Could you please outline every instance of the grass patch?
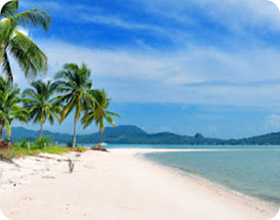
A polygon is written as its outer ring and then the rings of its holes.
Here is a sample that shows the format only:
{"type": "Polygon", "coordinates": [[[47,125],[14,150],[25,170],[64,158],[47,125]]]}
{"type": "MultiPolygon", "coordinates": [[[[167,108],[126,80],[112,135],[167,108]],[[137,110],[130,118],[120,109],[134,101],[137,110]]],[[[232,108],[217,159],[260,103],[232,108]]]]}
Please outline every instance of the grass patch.
{"type": "Polygon", "coordinates": [[[50,147],[46,147],[46,148],[41,150],[42,154],[43,153],[58,154],[59,155],[70,152],[72,150],[66,147],[56,146],[48,146],[50,147]]]}
{"type": "Polygon", "coordinates": [[[61,155],[65,153],[68,153],[72,151],[82,152],[85,151],[81,148],[76,149],[72,149],[67,147],[55,146],[48,146],[45,148],[41,149],[37,149],[31,146],[30,149],[24,147],[18,146],[15,145],[10,148],[10,150],[6,150],[0,151],[0,154],[5,157],[10,158],[18,158],[28,156],[32,156],[37,155],[41,153],[45,153],[61,155]]]}
{"type": "Polygon", "coordinates": [[[64,147],[57,145],[53,145],[51,139],[48,137],[43,137],[41,138],[31,142],[26,140],[21,140],[13,144],[10,149],[4,148],[1,150],[0,148],[0,155],[1,155],[8,158],[17,158],[21,157],[37,155],[41,153],[45,153],[61,155],[61,154],[68,153],[72,151],[81,153],[87,150],[87,148],[83,147],[76,147],[74,148],[64,147]]]}
{"type": "Polygon", "coordinates": [[[19,147],[11,147],[10,150],[6,150],[0,151],[0,154],[5,157],[10,158],[20,158],[20,157],[36,155],[40,153],[40,151],[41,150],[37,149],[30,150],[19,147]]]}

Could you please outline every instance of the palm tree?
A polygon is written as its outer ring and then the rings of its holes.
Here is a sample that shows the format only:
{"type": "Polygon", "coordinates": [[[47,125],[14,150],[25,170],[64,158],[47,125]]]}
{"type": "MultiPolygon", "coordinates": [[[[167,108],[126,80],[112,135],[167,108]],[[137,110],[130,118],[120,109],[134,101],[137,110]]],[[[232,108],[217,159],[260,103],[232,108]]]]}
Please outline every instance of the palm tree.
{"type": "Polygon", "coordinates": [[[2,70],[6,77],[12,80],[13,76],[9,56],[10,55],[16,60],[27,78],[32,78],[36,77],[40,73],[46,73],[47,69],[47,57],[31,39],[21,30],[20,25],[27,26],[37,26],[41,27],[46,31],[48,30],[50,25],[51,19],[47,12],[40,9],[32,9],[22,12],[18,12],[19,0],[11,0],[4,5],[0,11],[0,63],[2,70]]]}
{"type": "Polygon", "coordinates": [[[112,111],[107,110],[110,104],[111,100],[111,99],[107,97],[106,92],[103,90],[96,92],[97,91],[92,91],[92,95],[94,96],[98,103],[98,105],[94,106],[90,110],[86,112],[82,119],[82,122],[84,126],[84,128],[88,127],[94,120],[96,124],[96,126],[99,126],[99,141],[98,148],[102,147],[101,146],[101,141],[102,135],[104,131],[104,119],[108,122],[114,127],[115,127],[115,123],[112,118],[111,116],[115,116],[120,118],[120,115],[112,111]]]}
{"type": "Polygon", "coordinates": [[[44,123],[48,120],[52,125],[54,122],[54,118],[57,118],[57,120],[60,120],[59,115],[61,109],[58,102],[56,101],[56,97],[52,97],[56,91],[57,86],[55,83],[51,83],[51,81],[47,81],[46,83],[40,80],[39,80],[32,83],[31,82],[31,86],[34,88],[26,89],[23,93],[23,98],[24,106],[30,113],[30,119],[33,119],[33,123],[39,123],[40,125],[40,133],[39,138],[42,138],[43,131],[43,127],[44,123]]]}
{"type": "Polygon", "coordinates": [[[28,118],[28,111],[23,108],[19,105],[21,101],[21,98],[19,97],[20,91],[20,89],[15,86],[11,81],[3,79],[4,78],[0,77],[0,140],[3,141],[3,131],[6,127],[8,139],[11,135],[11,124],[14,119],[17,119],[23,122],[26,122],[28,118]]]}
{"type": "Polygon", "coordinates": [[[63,94],[58,97],[58,99],[61,103],[65,103],[61,114],[61,118],[60,122],[62,122],[69,114],[73,110],[75,111],[74,120],[74,129],[73,136],[72,147],[75,147],[76,143],[77,123],[81,115],[82,111],[83,111],[89,108],[89,106],[95,106],[96,102],[95,98],[90,93],[92,85],[92,81],[90,79],[91,71],[84,63],[80,66],[75,64],[71,63],[63,65],[63,70],[56,74],[55,79],[60,79],[62,80],[57,82],[58,90],[63,93],[63,94]]]}

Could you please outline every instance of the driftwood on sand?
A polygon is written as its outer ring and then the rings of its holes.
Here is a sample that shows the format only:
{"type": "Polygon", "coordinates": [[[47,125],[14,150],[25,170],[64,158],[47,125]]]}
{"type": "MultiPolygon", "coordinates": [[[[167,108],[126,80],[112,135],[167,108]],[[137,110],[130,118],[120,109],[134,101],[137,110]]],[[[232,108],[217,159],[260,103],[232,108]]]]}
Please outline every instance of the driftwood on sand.
{"type": "Polygon", "coordinates": [[[69,172],[72,173],[74,168],[74,164],[72,160],[70,159],[69,158],[68,163],[69,172]]]}
{"type": "Polygon", "coordinates": [[[40,155],[37,155],[33,157],[36,157],[44,159],[50,159],[55,160],[59,162],[68,162],[68,168],[70,173],[72,173],[74,168],[74,162],[70,159],[59,159],[48,156],[40,155]]]}
{"type": "Polygon", "coordinates": [[[32,157],[36,157],[44,159],[50,159],[55,160],[59,162],[68,162],[69,159],[60,159],[48,156],[39,155],[35,155],[32,157]]]}
{"type": "Polygon", "coordinates": [[[9,158],[6,157],[0,154],[0,161],[1,161],[11,164],[15,165],[16,167],[20,167],[20,165],[19,165],[9,158]]]}

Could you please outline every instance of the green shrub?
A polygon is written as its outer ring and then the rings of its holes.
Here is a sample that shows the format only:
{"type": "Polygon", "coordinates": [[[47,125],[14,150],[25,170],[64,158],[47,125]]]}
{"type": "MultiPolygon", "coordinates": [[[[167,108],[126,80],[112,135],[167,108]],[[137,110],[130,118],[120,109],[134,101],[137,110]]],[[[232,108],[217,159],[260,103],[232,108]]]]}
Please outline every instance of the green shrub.
{"type": "Polygon", "coordinates": [[[35,149],[44,149],[45,147],[49,147],[51,145],[52,141],[49,136],[45,136],[43,137],[38,139],[34,141],[34,144],[32,144],[32,148],[35,149]]]}
{"type": "Polygon", "coordinates": [[[15,144],[14,142],[14,146],[18,146],[24,148],[26,148],[27,150],[28,144],[28,140],[25,140],[22,139],[18,140],[15,144]]]}
{"type": "Polygon", "coordinates": [[[27,156],[36,155],[40,153],[61,154],[67,153],[71,151],[79,152],[83,152],[87,150],[87,148],[83,147],[77,147],[73,148],[65,147],[58,146],[57,144],[52,145],[52,140],[48,137],[43,137],[41,138],[36,140],[32,142],[33,141],[24,140],[20,140],[13,144],[12,145],[11,149],[9,151],[1,152],[0,153],[2,155],[9,158],[15,158],[27,156]]]}

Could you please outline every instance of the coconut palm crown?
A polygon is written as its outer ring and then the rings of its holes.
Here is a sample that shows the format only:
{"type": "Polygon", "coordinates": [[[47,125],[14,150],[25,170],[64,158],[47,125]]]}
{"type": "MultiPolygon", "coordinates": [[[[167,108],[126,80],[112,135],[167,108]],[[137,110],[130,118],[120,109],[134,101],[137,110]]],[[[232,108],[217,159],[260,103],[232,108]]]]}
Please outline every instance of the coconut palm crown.
{"type": "Polygon", "coordinates": [[[61,79],[57,81],[58,89],[62,94],[57,98],[61,103],[65,103],[61,115],[61,122],[71,113],[69,112],[75,111],[74,116],[74,127],[73,136],[72,147],[75,147],[76,143],[77,123],[81,116],[82,112],[87,110],[90,106],[94,106],[97,104],[95,98],[91,94],[92,81],[90,80],[91,70],[83,63],[80,67],[76,64],[71,63],[63,65],[63,70],[56,74],[55,79],[61,79]]]}
{"type": "Polygon", "coordinates": [[[1,77],[0,78],[0,138],[2,142],[3,140],[3,132],[5,128],[7,131],[7,137],[9,138],[11,135],[11,124],[14,119],[17,119],[23,122],[27,122],[28,116],[28,111],[23,108],[19,105],[21,101],[21,100],[20,96],[19,98],[20,90],[17,86],[12,84],[12,82],[1,77]]]}
{"type": "Polygon", "coordinates": [[[121,117],[120,116],[120,115],[112,111],[107,110],[109,107],[111,100],[111,99],[107,97],[105,90],[100,90],[102,91],[94,91],[91,93],[95,98],[97,100],[98,104],[85,113],[85,114],[82,119],[82,122],[84,126],[84,128],[88,127],[94,120],[96,124],[99,128],[99,147],[100,147],[102,135],[104,131],[104,126],[105,128],[104,122],[105,120],[109,123],[114,127],[115,127],[115,123],[112,118],[111,116],[121,117]]]}
{"type": "Polygon", "coordinates": [[[50,25],[51,19],[47,12],[43,10],[36,8],[21,12],[19,12],[19,0],[11,0],[6,3],[0,10],[0,64],[2,72],[5,76],[12,80],[13,76],[10,59],[10,55],[17,62],[27,78],[31,79],[35,77],[40,73],[46,73],[47,69],[47,57],[33,41],[22,31],[22,27],[42,27],[46,31],[48,30],[50,25]]]}
{"type": "Polygon", "coordinates": [[[29,111],[30,115],[30,119],[33,119],[33,123],[39,123],[40,125],[40,133],[39,138],[42,138],[43,131],[43,127],[44,123],[48,120],[52,125],[54,123],[54,119],[60,120],[59,114],[61,110],[61,109],[58,102],[56,101],[56,97],[53,97],[56,91],[57,85],[53,83],[51,83],[51,81],[44,82],[40,80],[31,83],[32,88],[26,89],[23,93],[23,97],[24,107],[29,111]]]}

